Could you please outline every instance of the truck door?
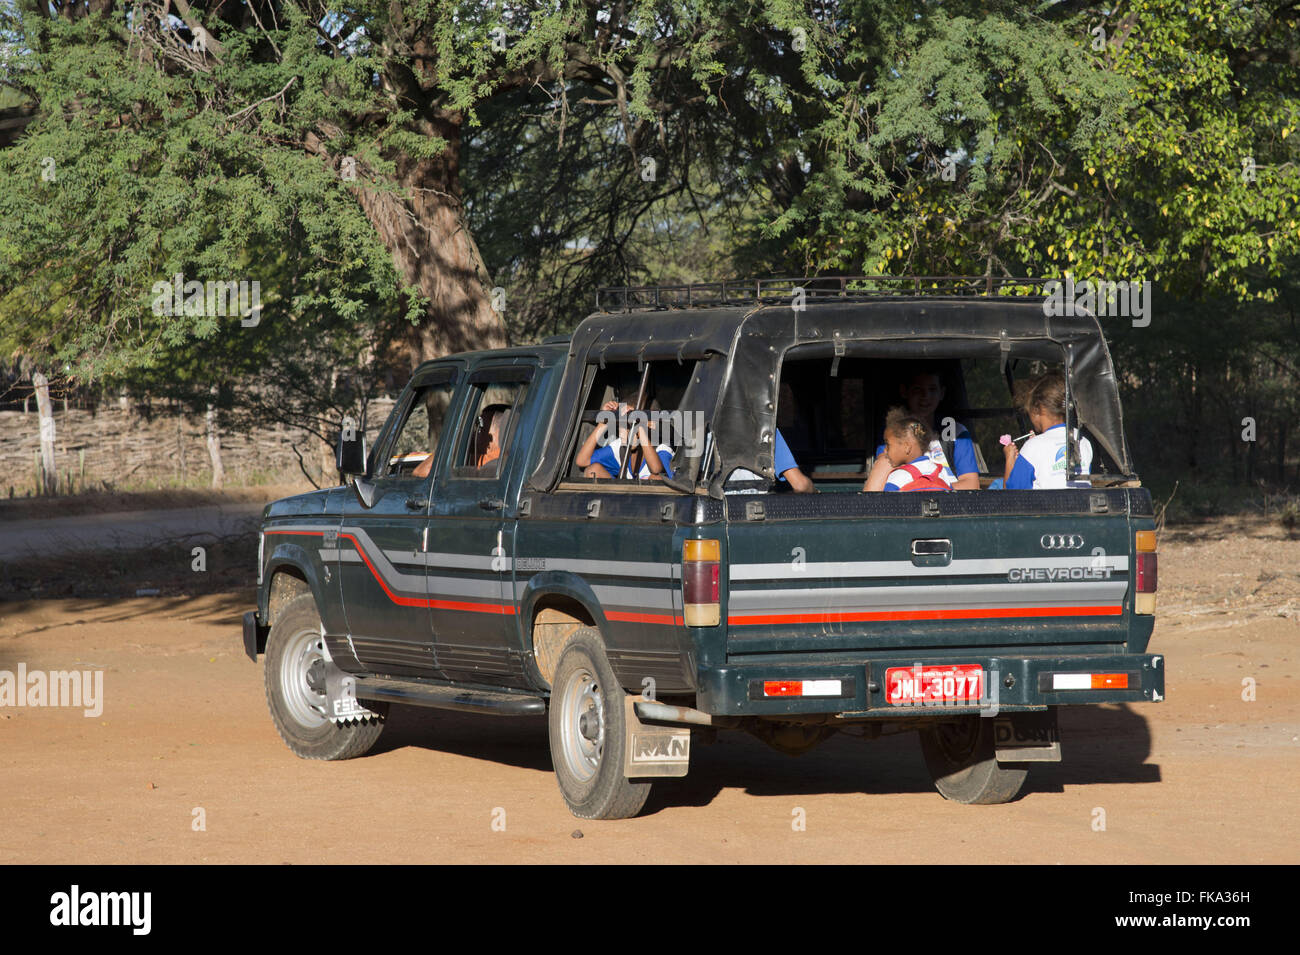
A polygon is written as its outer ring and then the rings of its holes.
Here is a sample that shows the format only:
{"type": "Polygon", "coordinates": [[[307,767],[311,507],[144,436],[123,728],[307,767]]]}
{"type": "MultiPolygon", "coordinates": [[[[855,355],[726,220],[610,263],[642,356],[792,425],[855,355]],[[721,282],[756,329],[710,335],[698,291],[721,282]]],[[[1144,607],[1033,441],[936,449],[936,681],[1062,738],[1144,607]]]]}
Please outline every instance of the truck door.
{"type": "Polygon", "coordinates": [[[508,488],[521,467],[529,446],[522,415],[536,366],[514,361],[484,364],[470,372],[455,439],[432,504],[427,558],[436,647],[440,667],[448,679],[526,686],[518,638],[512,580],[513,527],[516,515],[507,507],[508,488]]]}
{"type": "Polygon", "coordinates": [[[361,663],[379,672],[431,676],[438,675],[425,555],[430,496],[445,456],[444,426],[452,420],[452,406],[463,367],[448,364],[418,374],[393,411],[393,425],[381,436],[371,477],[375,487],[374,506],[366,508],[355,493],[348,494],[338,535],[339,569],[343,598],[353,649],[361,663]]]}

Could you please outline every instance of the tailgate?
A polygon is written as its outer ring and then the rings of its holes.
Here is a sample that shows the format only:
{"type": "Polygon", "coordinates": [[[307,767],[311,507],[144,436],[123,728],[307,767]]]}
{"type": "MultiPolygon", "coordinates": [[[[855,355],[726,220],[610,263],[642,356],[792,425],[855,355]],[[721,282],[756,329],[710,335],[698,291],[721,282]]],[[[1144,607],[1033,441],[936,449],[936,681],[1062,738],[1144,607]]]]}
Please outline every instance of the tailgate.
{"type": "Polygon", "coordinates": [[[728,655],[833,653],[930,648],[1014,649],[1049,646],[1055,652],[1126,643],[1131,617],[1131,509],[1137,496],[1149,506],[1149,495],[1126,490],[986,491],[937,494],[909,493],[733,496],[729,497],[724,597],[728,655]]]}

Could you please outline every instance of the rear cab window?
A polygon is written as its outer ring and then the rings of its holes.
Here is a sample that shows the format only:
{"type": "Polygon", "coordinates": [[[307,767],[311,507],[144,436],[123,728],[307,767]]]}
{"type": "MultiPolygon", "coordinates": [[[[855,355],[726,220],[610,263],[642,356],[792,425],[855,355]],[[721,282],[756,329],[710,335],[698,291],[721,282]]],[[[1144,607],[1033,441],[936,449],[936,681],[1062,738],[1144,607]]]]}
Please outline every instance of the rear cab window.
{"type": "MultiPolygon", "coordinates": [[[[904,357],[801,357],[797,348],[792,349],[781,366],[776,425],[800,468],[824,491],[861,489],[882,439],[884,420],[891,407],[908,407],[907,388],[919,376],[937,381],[942,394],[933,412],[935,434],[949,453],[958,437],[969,437],[982,489],[1003,476],[1004,456],[1000,439],[1005,433],[1016,439],[1033,432],[1028,419],[1015,400],[1022,384],[1039,375],[1064,371],[1064,362],[1037,358],[1012,358],[1004,364],[996,357],[943,357],[919,359],[904,357]]],[[[1093,461],[1093,473],[1103,477],[1115,467],[1101,456],[1093,461]]],[[[784,491],[788,486],[778,480],[771,490],[784,491]]],[[[1088,438],[1092,433],[1084,426],[1079,433],[1088,438]]],[[[727,488],[749,485],[732,481],[727,488]]]]}
{"type": "Polygon", "coordinates": [[[672,475],[686,460],[702,455],[706,429],[703,412],[689,409],[691,384],[697,381],[701,360],[675,361],[660,360],[640,363],[633,361],[612,361],[588,367],[578,422],[560,487],[572,490],[597,485],[610,490],[643,490],[665,487],[661,480],[638,476],[649,471],[643,448],[633,447],[630,452],[620,432],[618,412],[607,407],[616,402],[630,406],[632,413],[623,418],[623,434],[630,434],[630,425],[644,425],[650,445],[661,459],[666,456],[665,475],[672,475]],[[587,476],[591,466],[580,463],[583,447],[589,447],[594,433],[596,444],[591,458],[610,474],[610,478],[587,476]]]}

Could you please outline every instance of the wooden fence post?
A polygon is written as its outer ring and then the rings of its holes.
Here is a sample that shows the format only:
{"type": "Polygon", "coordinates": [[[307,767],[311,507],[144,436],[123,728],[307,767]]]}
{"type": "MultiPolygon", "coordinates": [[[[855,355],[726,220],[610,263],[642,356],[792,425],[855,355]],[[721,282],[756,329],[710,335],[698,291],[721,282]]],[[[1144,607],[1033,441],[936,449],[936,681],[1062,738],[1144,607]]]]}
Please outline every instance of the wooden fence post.
{"type": "Polygon", "coordinates": [[[212,467],[212,488],[219,489],[224,486],[224,469],[221,453],[220,436],[216,422],[215,398],[217,394],[217,388],[214,383],[209,391],[214,398],[207,403],[205,418],[205,426],[207,447],[212,467]]]}
{"type": "Polygon", "coordinates": [[[55,422],[49,392],[49,385],[47,377],[39,371],[34,371],[31,376],[36,395],[38,408],[41,460],[39,493],[54,495],[57,487],[57,476],[54,458],[55,422]]]}

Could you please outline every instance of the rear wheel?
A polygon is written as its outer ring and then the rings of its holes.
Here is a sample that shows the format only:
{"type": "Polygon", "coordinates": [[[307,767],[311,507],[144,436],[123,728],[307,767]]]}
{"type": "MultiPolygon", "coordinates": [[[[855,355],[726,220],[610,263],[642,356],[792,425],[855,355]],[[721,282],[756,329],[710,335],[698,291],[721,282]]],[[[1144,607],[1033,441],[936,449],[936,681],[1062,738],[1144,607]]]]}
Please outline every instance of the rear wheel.
{"type": "Polygon", "coordinates": [[[996,760],[994,742],[994,720],[972,714],[949,721],[939,722],[920,731],[921,748],[936,789],[947,799],[965,804],[1001,804],[1014,799],[1021,789],[1027,777],[1027,769],[1001,766],[996,760]]]}
{"type": "Polygon", "coordinates": [[[321,634],[321,622],[312,595],[308,593],[294,598],[279,614],[267,637],[264,677],[269,708],[277,731],[292,751],[302,758],[330,760],[348,759],[362,755],[376,743],[382,732],[387,704],[366,703],[377,714],[364,720],[337,724],[327,717],[326,676],[335,666],[328,658],[321,634]]]}
{"type": "Polygon", "coordinates": [[[648,782],[634,782],[623,776],[623,758],[627,730],[624,706],[625,695],[608,662],[598,630],[582,627],[571,636],[559,658],[552,683],[548,720],[551,753],[557,782],[573,815],[588,819],[614,819],[635,816],[647,800],[652,785],[648,782]]]}

